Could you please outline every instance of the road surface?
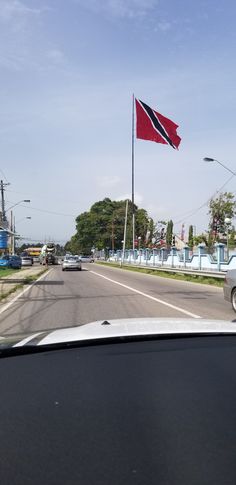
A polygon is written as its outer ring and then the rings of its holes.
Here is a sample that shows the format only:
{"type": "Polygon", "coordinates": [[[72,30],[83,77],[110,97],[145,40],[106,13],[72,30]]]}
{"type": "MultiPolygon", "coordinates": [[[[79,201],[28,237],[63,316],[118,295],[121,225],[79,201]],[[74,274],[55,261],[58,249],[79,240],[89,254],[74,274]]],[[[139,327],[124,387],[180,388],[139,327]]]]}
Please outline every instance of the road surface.
{"type": "Polygon", "coordinates": [[[39,281],[25,291],[19,298],[7,305],[1,304],[0,309],[0,335],[11,334],[80,325],[96,320],[135,317],[168,317],[187,318],[185,317],[223,319],[236,321],[236,316],[228,303],[224,301],[222,288],[214,287],[164,278],[93,264],[83,264],[83,272],[62,272],[60,266],[50,268],[49,272],[39,281]]]}

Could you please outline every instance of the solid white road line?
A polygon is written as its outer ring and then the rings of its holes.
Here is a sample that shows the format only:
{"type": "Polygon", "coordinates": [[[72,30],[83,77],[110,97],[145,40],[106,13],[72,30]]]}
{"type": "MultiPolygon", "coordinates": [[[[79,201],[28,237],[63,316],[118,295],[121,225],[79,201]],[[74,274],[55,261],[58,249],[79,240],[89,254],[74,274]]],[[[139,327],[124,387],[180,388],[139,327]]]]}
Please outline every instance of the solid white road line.
{"type": "Polygon", "coordinates": [[[170,308],[178,311],[193,318],[194,318],[198,319],[202,317],[186,310],[177,306],[173,305],[155,297],[131,287],[112,279],[105,276],[94,271],[89,272],[104,279],[127,289],[131,291],[147,298],[170,308]]]}
{"type": "Polygon", "coordinates": [[[28,286],[21,292],[16,296],[9,302],[3,306],[0,310],[0,314],[1,314],[5,311],[29,290],[33,286],[39,281],[45,277],[51,272],[53,268],[52,268],[45,273],[40,276],[37,280],[33,281],[33,283],[28,286]]]}

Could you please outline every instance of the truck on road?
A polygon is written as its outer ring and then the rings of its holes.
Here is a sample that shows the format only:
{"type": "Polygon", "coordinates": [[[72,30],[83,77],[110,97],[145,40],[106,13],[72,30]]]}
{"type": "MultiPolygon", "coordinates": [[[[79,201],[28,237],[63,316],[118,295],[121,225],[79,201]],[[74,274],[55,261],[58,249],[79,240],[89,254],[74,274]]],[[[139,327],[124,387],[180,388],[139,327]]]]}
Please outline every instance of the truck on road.
{"type": "Polygon", "coordinates": [[[42,247],[40,255],[40,264],[44,264],[42,265],[49,264],[54,265],[58,264],[58,262],[56,254],[56,248],[54,244],[49,242],[50,243],[47,243],[42,247]]]}

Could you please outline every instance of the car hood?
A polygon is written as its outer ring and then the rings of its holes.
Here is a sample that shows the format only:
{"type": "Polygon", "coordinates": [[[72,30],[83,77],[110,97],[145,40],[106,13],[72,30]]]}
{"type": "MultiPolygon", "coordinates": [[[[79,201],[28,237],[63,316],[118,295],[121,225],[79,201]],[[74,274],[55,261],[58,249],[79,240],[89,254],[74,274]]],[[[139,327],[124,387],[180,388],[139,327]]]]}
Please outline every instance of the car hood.
{"type": "Polygon", "coordinates": [[[146,336],[185,335],[232,334],[236,334],[236,323],[228,321],[199,319],[157,318],[132,318],[128,319],[121,319],[105,321],[101,320],[78,326],[36,332],[28,334],[13,335],[0,337],[0,350],[6,348],[28,346],[37,346],[59,344],[80,341],[89,341],[102,339],[127,338],[146,336]]]}

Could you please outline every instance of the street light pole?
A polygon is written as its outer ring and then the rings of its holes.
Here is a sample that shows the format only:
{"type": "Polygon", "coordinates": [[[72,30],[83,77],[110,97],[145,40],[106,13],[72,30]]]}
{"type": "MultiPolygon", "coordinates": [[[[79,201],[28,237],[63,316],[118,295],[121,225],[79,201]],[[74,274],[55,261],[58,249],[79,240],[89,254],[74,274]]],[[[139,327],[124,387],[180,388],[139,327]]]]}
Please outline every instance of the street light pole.
{"type": "Polygon", "coordinates": [[[12,214],[13,214],[11,210],[11,222],[12,226],[11,230],[12,232],[11,238],[12,236],[11,242],[12,240],[11,245],[12,253],[14,256],[15,252],[15,245],[16,227],[16,223],[18,223],[22,221],[23,220],[31,220],[32,217],[31,216],[27,216],[17,221],[15,221],[15,217],[13,218],[12,214]]]}
{"type": "Polygon", "coordinates": [[[10,229],[11,233],[10,238],[10,250],[12,255],[14,255],[13,240],[13,212],[11,209],[10,224],[10,229]]]}
{"type": "Polygon", "coordinates": [[[13,254],[15,254],[15,216],[13,219],[13,254]]]}
{"type": "Polygon", "coordinates": [[[227,230],[227,261],[229,258],[229,228],[231,223],[231,219],[226,217],[225,220],[225,222],[227,230]]]}
{"type": "Polygon", "coordinates": [[[233,175],[236,176],[236,172],[234,172],[229,168],[221,162],[218,160],[213,158],[207,157],[206,157],[202,159],[204,160],[202,161],[209,162],[216,162],[228,171],[233,175]]]}
{"type": "Polygon", "coordinates": [[[12,209],[13,208],[17,205],[21,204],[22,202],[29,203],[32,201],[28,199],[23,199],[25,200],[22,200],[14,204],[8,208],[5,212],[5,213],[12,209]]]}

